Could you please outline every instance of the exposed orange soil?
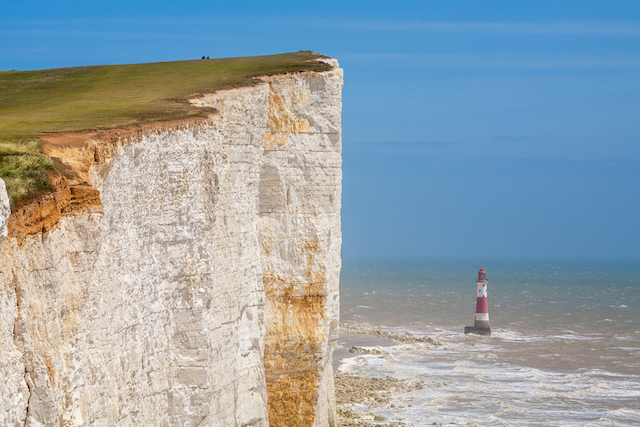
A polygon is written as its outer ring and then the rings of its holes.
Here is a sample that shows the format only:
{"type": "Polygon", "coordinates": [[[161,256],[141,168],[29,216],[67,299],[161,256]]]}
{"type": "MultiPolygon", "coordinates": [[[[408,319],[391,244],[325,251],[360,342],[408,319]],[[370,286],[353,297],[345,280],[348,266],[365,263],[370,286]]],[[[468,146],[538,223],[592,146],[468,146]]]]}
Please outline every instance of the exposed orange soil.
{"type": "Polygon", "coordinates": [[[7,225],[9,236],[17,239],[20,245],[27,235],[49,231],[57,225],[62,216],[93,207],[101,206],[99,191],[87,185],[70,185],[67,179],[62,175],[53,180],[54,192],[42,195],[13,209],[7,225]]]}

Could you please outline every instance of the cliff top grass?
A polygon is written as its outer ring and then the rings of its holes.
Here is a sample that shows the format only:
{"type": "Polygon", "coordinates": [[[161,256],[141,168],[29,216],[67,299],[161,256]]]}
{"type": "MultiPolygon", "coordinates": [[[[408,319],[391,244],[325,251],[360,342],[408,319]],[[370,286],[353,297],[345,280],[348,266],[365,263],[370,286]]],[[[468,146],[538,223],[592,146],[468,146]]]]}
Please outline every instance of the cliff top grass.
{"type": "Polygon", "coordinates": [[[209,113],[186,102],[197,95],[227,88],[251,85],[259,82],[258,76],[304,71],[325,71],[331,66],[314,60],[323,56],[306,50],[294,53],[254,57],[211,59],[155,63],[80,67],[27,71],[0,71],[0,178],[5,180],[12,206],[51,190],[50,178],[56,174],[51,160],[43,152],[40,137],[48,133],[121,128],[138,124],[203,116],[209,113]]]}

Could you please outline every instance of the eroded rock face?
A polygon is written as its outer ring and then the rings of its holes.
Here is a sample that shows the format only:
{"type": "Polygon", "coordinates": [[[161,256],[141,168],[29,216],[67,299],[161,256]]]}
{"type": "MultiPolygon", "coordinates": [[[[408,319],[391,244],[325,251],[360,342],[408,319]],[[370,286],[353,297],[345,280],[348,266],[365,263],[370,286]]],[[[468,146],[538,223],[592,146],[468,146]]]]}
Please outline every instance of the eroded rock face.
{"type": "Polygon", "coordinates": [[[342,76],[337,73],[330,77],[316,75],[304,80],[273,79],[269,81],[269,111],[265,144],[266,150],[261,170],[258,226],[266,301],[266,343],[264,360],[269,401],[269,415],[272,425],[314,425],[318,426],[335,425],[334,387],[331,355],[338,336],[339,301],[338,294],[341,237],[340,230],[341,174],[340,92],[342,76]]]}
{"type": "Polygon", "coordinates": [[[0,245],[0,425],[59,426],[110,425],[321,426],[336,425],[331,356],[337,336],[340,254],[341,140],[340,127],[342,72],[336,65],[333,71],[268,77],[264,84],[204,96],[193,102],[214,107],[220,112],[209,121],[166,131],[147,132],[135,142],[116,146],[111,157],[91,167],[88,174],[101,202],[60,217],[57,227],[18,239],[9,237],[0,245]]]}

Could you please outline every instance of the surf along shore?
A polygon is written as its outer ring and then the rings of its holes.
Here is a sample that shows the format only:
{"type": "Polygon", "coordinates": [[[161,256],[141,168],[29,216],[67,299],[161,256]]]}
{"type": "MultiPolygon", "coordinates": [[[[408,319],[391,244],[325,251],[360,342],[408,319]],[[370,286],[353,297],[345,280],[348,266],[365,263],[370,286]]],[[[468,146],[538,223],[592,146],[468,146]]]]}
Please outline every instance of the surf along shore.
{"type": "Polygon", "coordinates": [[[398,334],[384,328],[368,324],[341,324],[338,346],[334,352],[334,366],[336,397],[340,427],[407,426],[399,417],[391,415],[395,410],[413,406],[410,393],[423,388],[422,381],[410,378],[400,379],[378,373],[375,368],[375,363],[383,363],[391,350],[417,346],[424,347],[441,347],[443,344],[427,336],[418,336],[407,333],[398,334]],[[349,367],[354,366],[366,367],[370,365],[372,369],[364,369],[365,375],[357,375],[351,372],[349,367]]]}

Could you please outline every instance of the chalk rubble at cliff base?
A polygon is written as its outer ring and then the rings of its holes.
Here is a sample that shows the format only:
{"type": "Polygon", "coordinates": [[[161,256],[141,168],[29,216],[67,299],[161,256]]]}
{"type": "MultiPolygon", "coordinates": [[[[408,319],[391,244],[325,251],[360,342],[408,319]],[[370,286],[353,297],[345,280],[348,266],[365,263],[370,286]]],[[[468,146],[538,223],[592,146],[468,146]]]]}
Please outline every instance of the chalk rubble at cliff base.
{"type": "MultiPolygon", "coordinates": [[[[331,358],[338,330],[341,229],[341,103],[342,71],[335,60],[327,60],[334,66],[333,70],[264,77],[264,84],[203,95],[192,103],[217,110],[206,123],[147,132],[132,141],[118,141],[109,156],[89,167],[90,184],[99,192],[100,204],[61,217],[52,229],[17,240],[9,234],[0,247],[0,426],[84,426],[183,425],[240,426],[293,425],[322,426],[337,425],[331,358]]],[[[0,226],[5,230],[5,201],[0,190],[0,226]]]]}
{"type": "Polygon", "coordinates": [[[424,384],[420,380],[393,377],[388,375],[380,376],[379,369],[372,369],[375,365],[384,364],[391,360],[392,352],[419,348],[428,349],[439,349],[443,344],[427,336],[420,336],[408,333],[399,334],[386,328],[366,323],[356,323],[352,324],[340,324],[340,338],[338,344],[338,357],[335,361],[338,367],[335,377],[336,400],[338,411],[338,427],[374,427],[379,426],[396,427],[408,425],[395,411],[415,405],[413,393],[424,388],[424,384]]]}

